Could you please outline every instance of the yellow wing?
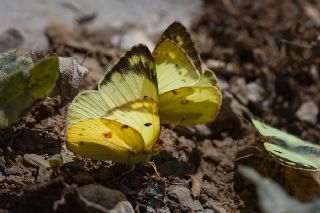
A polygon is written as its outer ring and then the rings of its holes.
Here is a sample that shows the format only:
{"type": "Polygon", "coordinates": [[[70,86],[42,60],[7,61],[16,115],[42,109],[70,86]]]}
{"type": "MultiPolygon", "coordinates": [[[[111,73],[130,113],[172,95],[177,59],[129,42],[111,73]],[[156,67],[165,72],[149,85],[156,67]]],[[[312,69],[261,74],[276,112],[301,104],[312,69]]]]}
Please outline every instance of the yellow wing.
{"type": "Polygon", "coordinates": [[[149,50],[146,46],[142,45],[137,45],[127,52],[105,77],[99,86],[99,91],[105,102],[112,108],[120,106],[128,102],[137,100],[145,98],[151,98],[157,102],[158,102],[159,98],[158,87],[156,73],[156,68],[151,54],[149,50]]]}
{"type": "Polygon", "coordinates": [[[68,125],[84,119],[93,118],[98,118],[102,117],[111,109],[122,105],[128,102],[148,97],[154,99],[157,103],[159,99],[157,83],[155,67],[151,54],[147,47],[143,45],[138,45],[126,52],[126,53],[119,61],[106,75],[98,87],[98,91],[96,90],[87,91],[78,95],[69,106],[68,115],[68,125]]]}
{"type": "Polygon", "coordinates": [[[144,142],[140,133],[136,130],[128,126],[115,121],[103,118],[92,118],[83,120],[71,125],[67,131],[67,148],[77,154],[96,160],[110,160],[123,163],[131,163],[130,156],[138,155],[142,153],[144,149],[144,142]]]}
{"type": "Polygon", "coordinates": [[[176,124],[191,125],[203,123],[212,122],[216,117],[220,108],[221,102],[221,93],[216,87],[212,86],[194,86],[192,87],[185,87],[167,92],[160,96],[160,115],[162,123],[171,123],[176,124]]]}
{"type": "Polygon", "coordinates": [[[187,86],[191,86],[197,83],[200,77],[199,73],[189,58],[186,54],[184,50],[175,43],[168,39],[161,42],[156,48],[153,52],[153,57],[156,65],[159,90],[159,94],[162,94],[168,91],[182,87],[187,86]]]}
{"type": "Polygon", "coordinates": [[[74,152],[83,156],[95,159],[111,160],[116,162],[129,163],[135,163],[148,160],[152,154],[155,143],[156,144],[160,131],[159,106],[159,99],[155,66],[150,51],[144,46],[138,45],[128,51],[103,79],[99,86],[98,91],[88,91],[81,94],[75,98],[69,109],[68,116],[69,126],[67,132],[67,144],[69,149],[74,152]]]}
{"type": "Polygon", "coordinates": [[[186,29],[182,24],[175,22],[169,26],[161,36],[153,53],[153,57],[156,64],[160,98],[160,114],[162,123],[197,124],[210,122],[214,120],[219,111],[222,97],[217,84],[217,79],[214,73],[207,68],[201,66],[200,60],[190,36],[186,29]]]}
{"type": "Polygon", "coordinates": [[[145,150],[149,152],[153,149],[158,139],[160,131],[159,107],[157,102],[150,98],[145,98],[142,100],[138,100],[133,102],[129,102],[119,107],[113,109],[108,112],[105,117],[119,122],[127,125],[137,130],[142,136],[144,140],[145,144],[145,150]]]}
{"type": "Polygon", "coordinates": [[[167,28],[161,36],[157,43],[157,46],[161,44],[163,41],[167,39],[172,41],[182,48],[186,53],[189,57],[191,61],[199,72],[201,72],[201,63],[200,58],[195,48],[194,42],[192,41],[190,33],[187,30],[185,26],[184,26],[179,22],[174,22],[167,28]]]}
{"type": "Polygon", "coordinates": [[[218,81],[216,76],[213,71],[208,68],[204,66],[202,69],[203,74],[201,75],[200,79],[197,83],[196,86],[214,86],[218,87],[218,81]]]}

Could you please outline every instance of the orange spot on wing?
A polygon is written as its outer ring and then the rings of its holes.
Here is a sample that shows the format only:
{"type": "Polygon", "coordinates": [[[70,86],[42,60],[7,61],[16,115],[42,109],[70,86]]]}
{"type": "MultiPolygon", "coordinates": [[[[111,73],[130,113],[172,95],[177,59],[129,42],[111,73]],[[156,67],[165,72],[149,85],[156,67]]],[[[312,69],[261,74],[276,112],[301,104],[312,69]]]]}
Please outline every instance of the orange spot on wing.
{"type": "Polygon", "coordinates": [[[183,99],[179,102],[182,104],[187,104],[191,101],[186,99],[187,98],[181,98],[183,99]]]}
{"type": "Polygon", "coordinates": [[[103,136],[106,138],[112,138],[112,132],[107,132],[103,133],[103,136]]]}

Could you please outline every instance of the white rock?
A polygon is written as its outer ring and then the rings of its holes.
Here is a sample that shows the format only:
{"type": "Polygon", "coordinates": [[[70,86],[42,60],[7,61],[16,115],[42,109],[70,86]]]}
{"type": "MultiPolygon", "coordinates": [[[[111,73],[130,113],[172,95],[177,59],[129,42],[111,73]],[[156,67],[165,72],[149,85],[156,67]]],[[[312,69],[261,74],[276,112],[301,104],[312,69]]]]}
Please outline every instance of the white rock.
{"type": "Polygon", "coordinates": [[[301,105],[295,114],[300,120],[308,122],[314,124],[317,122],[317,117],[319,112],[319,108],[318,107],[314,102],[310,100],[303,103],[301,105]]]}

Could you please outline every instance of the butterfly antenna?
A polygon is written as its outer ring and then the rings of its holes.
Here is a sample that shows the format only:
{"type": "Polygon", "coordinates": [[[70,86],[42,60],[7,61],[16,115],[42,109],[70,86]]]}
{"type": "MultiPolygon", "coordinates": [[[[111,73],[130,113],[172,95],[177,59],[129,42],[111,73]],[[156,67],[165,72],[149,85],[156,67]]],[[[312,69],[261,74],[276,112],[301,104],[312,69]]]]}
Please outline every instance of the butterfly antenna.
{"type": "Polygon", "coordinates": [[[268,154],[265,154],[262,161],[261,165],[259,167],[258,172],[259,170],[260,172],[263,167],[263,165],[265,162],[268,154]]]}
{"type": "Polygon", "coordinates": [[[234,160],[234,162],[247,158],[248,158],[255,155],[256,154],[247,154],[249,155],[242,156],[234,160]]]}
{"type": "Polygon", "coordinates": [[[262,152],[263,152],[265,151],[260,148],[256,146],[245,145],[245,146],[242,147],[248,148],[252,148],[262,152]]]}

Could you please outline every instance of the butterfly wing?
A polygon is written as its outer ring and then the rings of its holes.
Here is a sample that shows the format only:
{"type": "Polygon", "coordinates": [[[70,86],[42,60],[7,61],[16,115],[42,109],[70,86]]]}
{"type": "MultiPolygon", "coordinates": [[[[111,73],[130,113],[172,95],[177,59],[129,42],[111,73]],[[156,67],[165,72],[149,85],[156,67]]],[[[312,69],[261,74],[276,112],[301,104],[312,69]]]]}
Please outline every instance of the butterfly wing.
{"type": "Polygon", "coordinates": [[[148,160],[152,153],[152,149],[156,143],[160,132],[159,107],[158,108],[159,99],[155,67],[151,54],[147,47],[139,45],[129,50],[111,70],[100,83],[98,91],[90,91],[83,93],[76,98],[70,106],[68,118],[71,124],[67,131],[67,145],[70,150],[80,155],[94,159],[109,160],[125,163],[134,163],[148,160]]]}
{"type": "Polygon", "coordinates": [[[115,108],[111,110],[106,114],[106,118],[108,118],[120,122],[129,126],[137,130],[142,136],[144,140],[145,144],[145,150],[148,152],[152,151],[158,139],[160,133],[160,129],[159,108],[157,102],[150,98],[143,98],[145,99],[129,102],[119,107],[115,108]]]}
{"type": "Polygon", "coordinates": [[[160,116],[163,123],[178,123],[191,125],[193,124],[206,123],[214,120],[218,113],[221,103],[221,94],[219,90],[215,87],[211,86],[195,86],[193,87],[185,87],[167,92],[160,96],[160,116]]]}
{"type": "Polygon", "coordinates": [[[153,99],[157,102],[159,98],[157,86],[155,66],[150,52],[146,46],[142,45],[137,45],[127,52],[111,70],[107,74],[99,85],[98,91],[87,91],[77,96],[69,106],[68,117],[68,122],[69,124],[77,122],[84,119],[93,118],[98,118],[102,117],[111,109],[122,105],[128,102],[148,97],[153,99]]]}
{"type": "Polygon", "coordinates": [[[197,83],[196,86],[213,86],[218,87],[218,81],[216,76],[213,71],[208,68],[204,67],[206,68],[203,68],[203,73],[200,77],[200,79],[197,83]]]}
{"type": "Polygon", "coordinates": [[[101,95],[98,91],[94,90],[90,90],[79,94],[80,95],[76,96],[72,102],[69,107],[67,116],[68,124],[70,124],[78,122],[85,119],[92,118],[99,118],[103,116],[110,107],[108,105],[103,99],[101,95]]]}
{"type": "Polygon", "coordinates": [[[170,40],[166,39],[159,44],[153,52],[153,57],[156,65],[159,90],[159,95],[169,91],[179,88],[187,86],[191,86],[197,83],[200,77],[199,73],[188,56],[184,50],[175,43],[170,40]]]}
{"type": "Polygon", "coordinates": [[[144,142],[140,133],[136,130],[126,125],[120,123],[116,121],[103,118],[89,118],[91,119],[86,119],[73,124],[68,128],[66,136],[67,142],[67,148],[77,154],[96,160],[111,160],[117,162],[126,163],[130,163],[130,155],[136,155],[140,153],[144,150],[144,142]]]}
{"type": "Polygon", "coordinates": [[[274,137],[286,142],[288,145],[289,146],[293,147],[296,146],[303,145],[306,143],[310,143],[308,142],[303,140],[293,135],[289,134],[285,132],[275,128],[263,123],[256,119],[252,119],[252,122],[256,129],[258,130],[261,135],[270,137],[274,137]]]}
{"type": "Polygon", "coordinates": [[[294,168],[299,169],[314,171],[320,171],[320,149],[315,149],[309,146],[300,147],[293,149],[284,148],[275,144],[270,143],[266,142],[264,146],[274,159],[278,161],[282,164],[286,166],[294,168]]]}
{"type": "Polygon", "coordinates": [[[179,22],[174,22],[167,28],[161,36],[158,42],[157,41],[157,46],[159,46],[163,41],[167,40],[171,40],[183,49],[189,57],[191,61],[199,72],[201,71],[201,63],[200,58],[195,48],[194,42],[192,41],[190,33],[187,30],[185,26],[184,26],[179,22]]]}
{"type": "Polygon", "coordinates": [[[262,140],[267,151],[277,160],[283,165],[288,166],[295,168],[315,171],[320,169],[320,146],[316,145],[280,130],[272,127],[261,122],[255,119],[252,119],[252,122],[261,135],[268,136],[262,140]]]}
{"type": "Polygon", "coordinates": [[[151,98],[157,102],[159,100],[157,79],[156,74],[156,68],[151,54],[149,50],[146,46],[142,45],[137,45],[127,52],[105,77],[101,83],[100,82],[99,91],[103,99],[108,104],[110,108],[114,108],[122,105],[128,102],[138,100],[145,98],[151,98]]]}
{"type": "Polygon", "coordinates": [[[189,34],[184,26],[177,22],[175,22],[167,28],[159,40],[153,53],[153,57],[156,63],[160,97],[160,110],[161,122],[166,123],[193,124],[206,123],[211,121],[217,116],[221,103],[221,94],[217,86],[217,79],[213,72],[208,69],[202,68],[199,57],[189,34]],[[199,72],[203,73],[201,76],[199,72]]]}

